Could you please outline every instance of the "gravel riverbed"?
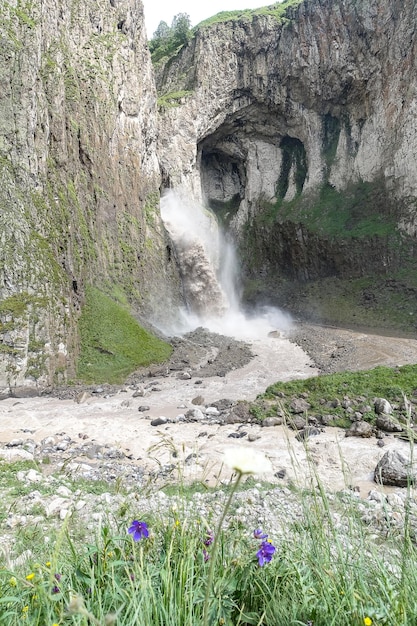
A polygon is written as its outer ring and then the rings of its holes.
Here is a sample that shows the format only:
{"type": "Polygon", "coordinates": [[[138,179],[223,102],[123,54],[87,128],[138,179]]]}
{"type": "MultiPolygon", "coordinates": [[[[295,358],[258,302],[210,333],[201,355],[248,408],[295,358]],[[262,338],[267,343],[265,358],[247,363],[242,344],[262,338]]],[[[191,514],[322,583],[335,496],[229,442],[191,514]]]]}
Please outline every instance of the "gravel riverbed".
{"type": "MultiPolygon", "coordinates": [[[[305,325],[299,325],[291,331],[276,334],[258,341],[241,342],[199,329],[183,339],[177,339],[173,356],[169,363],[137,372],[122,386],[71,387],[34,393],[28,390],[19,390],[12,396],[4,394],[0,406],[0,456],[8,461],[23,460],[34,461],[37,468],[24,470],[15,477],[24,487],[25,495],[16,497],[13,489],[2,489],[8,513],[1,530],[4,547],[18,529],[27,525],[61,523],[68,515],[92,526],[109,511],[114,515],[128,498],[132,513],[159,512],[180,506],[176,496],[166,496],[162,487],[171,484],[199,482],[220,489],[195,494],[188,506],[205,516],[216,515],[224,500],[223,488],[233,476],[222,464],[225,446],[243,445],[264,452],[272,462],[274,475],[261,477],[237,497],[233,513],[241,523],[272,528],[279,534],[304,513],[299,488],[314,488],[317,476],[335,503],[340,496],[355,500],[364,521],[376,528],[400,528],[404,521],[407,490],[376,486],[372,480],[373,471],[382,454],[375,438],[361,439],[346,438],[339,428],[327,428],[306,445],[284,426],[263,427],[249,418],[246,422],[223,419],[228,406],[235,412],[240,400],[252,400],[272,382],[310,376],[325,372],[364,369],[378,365],[398,365],[417,362],[417,340],[373,335],[367,333],[305,325]],[[108,491],[97,494],[90,486],[99,482],[110,485],[108,491]],[[116,493],[115,485],[123,487],[124,493],[116,493]]],[[[388,436],[385,447],[406,451],[408,443],[388,436]]],[[[412,495],[411,519],[414,525],[415,501],[412,495]]],[[[343,526],[343,522],[335,506],[335,520],[343,526]]]]}

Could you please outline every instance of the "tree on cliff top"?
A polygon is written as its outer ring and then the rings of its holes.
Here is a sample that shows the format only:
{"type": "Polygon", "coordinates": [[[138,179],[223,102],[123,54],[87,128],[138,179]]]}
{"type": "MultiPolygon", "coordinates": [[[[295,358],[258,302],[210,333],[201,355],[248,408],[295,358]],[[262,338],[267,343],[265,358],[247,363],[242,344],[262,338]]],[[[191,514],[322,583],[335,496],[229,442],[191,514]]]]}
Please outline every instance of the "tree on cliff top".
{"type": "Polygon", "coordinates": [[[160,22],[149,43],[149,47],[152,57],[154,63],[166,56],[170,56],[181,46],[185,45],[191,37],[191,20],[188,14],[184,13],[175,14],[170,28],[164,20],[160,22]]]}

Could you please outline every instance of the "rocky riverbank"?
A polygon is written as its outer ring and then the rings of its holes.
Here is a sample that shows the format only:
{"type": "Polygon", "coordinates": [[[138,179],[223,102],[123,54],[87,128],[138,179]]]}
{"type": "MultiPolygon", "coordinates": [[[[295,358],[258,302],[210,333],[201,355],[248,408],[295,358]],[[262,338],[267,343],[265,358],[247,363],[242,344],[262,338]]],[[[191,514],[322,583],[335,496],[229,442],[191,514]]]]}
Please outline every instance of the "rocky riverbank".
{"type": "Polygon", "coordinates": [[[379,364],[417,363],[417,341],[383,337],[348,331],[303,325],[295,328],[285,338],[278,333],[263,340],[245,343],[198,329],[185,338],[175,340],[175,350],[169,363],[135,373],[124,386],[76,386],[5,398],[0,403],[0,457],[9,462],[27,462],[2,487],[7,513],[3,522],[2,543],[7,543],[16,529],[37,523],[56,523],[71,514],[93,525],[106,512],[119,511],[128,493],[140,511],[163,510],[179,505],[174,497],[167,497],[160,488],[187,483],[201,484],[203,492],[193,496],[193,503],[204,516],[222,506],[222,487],[229,483],[232,474],[221,463],[226,446],[241,445],[265,452],[272,462],[273,474],[258,478],[269,482],[256,483],[237,498],[236,519],[256,526],[267,525],[278,533],[277,510],[288,524],[303,515],[297,488],[313,488],[319,480],[335,502],[337,491],[356,502],[362,519],[376,528],[401,528],[405,518],[407,490],[377,485],[374,481],[374,469],[387,451],[408,455],[409,444],[386,432],[383,449],[373,435],[368,438],[345,437],[345,430],[332,427],[320,427],[318,436],[303,440],[295,430],[268,422],[262,426],[249,411],[248,400],[252,400],[272,382],[316,375],[321,372],[364,368],[379,364]],[[203,485],[220,489],[204,493],[203,485]]]}

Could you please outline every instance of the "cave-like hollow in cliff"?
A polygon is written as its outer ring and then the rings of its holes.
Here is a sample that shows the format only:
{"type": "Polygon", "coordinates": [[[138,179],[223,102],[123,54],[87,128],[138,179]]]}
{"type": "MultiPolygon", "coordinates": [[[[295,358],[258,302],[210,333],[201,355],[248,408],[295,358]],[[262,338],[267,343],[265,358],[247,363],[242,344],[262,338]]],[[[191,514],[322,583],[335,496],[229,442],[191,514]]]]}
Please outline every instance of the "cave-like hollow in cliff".
{"type": "Polygon", "coordinates": [[[304,144],[279,111],[258,104],[248,106],[231,115],[216,129],[201,140],[198,146],[198,160],[203,197],[206,204],[215,212],[226,227],[234,217],[244,201],[246,206],[255,206],[259,200],[274,202],[280,198],[289,200],[302,192],[307,175],[308,161],[304,144]]]}

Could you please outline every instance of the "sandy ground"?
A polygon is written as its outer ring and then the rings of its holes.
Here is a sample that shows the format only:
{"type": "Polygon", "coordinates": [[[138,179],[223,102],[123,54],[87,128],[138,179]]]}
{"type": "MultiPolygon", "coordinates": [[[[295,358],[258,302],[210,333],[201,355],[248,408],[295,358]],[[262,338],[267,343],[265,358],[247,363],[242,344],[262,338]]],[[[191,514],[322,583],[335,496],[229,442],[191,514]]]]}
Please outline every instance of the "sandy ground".
{"type": "MultiPolygon", "coordinates": [[[[144,385],[145,397],[134,397],[132,388],[126,387],[108,396],[93,394],[80,403],[73,399],[61,400],[54,397],[6,398],[0,402],[0,447],[16,438],[32,438],[37,442],[51,435],[58,439],[65,434],[74,439],[84,438],[102,445],[111,444],[131,455],[133,463],[144,465],[149,470],[174,461],[182,478],[188,480],[198,479],[213,485],[231,475],[222,464],[223,452],[226,446],[249,446],[265,452],[272,462],[275,473],[285,469],[285,476],[280,482],[310,483],[316,473],[328,489],[339,489],[347,485],[359,489],[364,496],[376,485],[372,482],[374,466],[386,451],[393,448],[407,451],[408,443],[387,436],[384,448],[378,447],[376,439],[345,438],[341,429],[329,428],[319,436],[310,439],[307,446],[295,439],[295,433],[282,426],[263,428],[256,424],[226,425],[199,423],[169,423],[154,427],[150,421],[157,417],[175,418],[195,406],[191,401],[198,395],[203,396],[205,406],[222,398],[252,400],[274,381],[309,377],[318,373],[314,363],[300,347],[281,336],[273,336],[250,343],[255,356],[245,367],[228,372],[223,378],[218,376],[180,381],[176,375],[149,379],[144,385]],[[247,432],[243,438],[234,439],[229,434],[247,432]],[[192,463],[184,462],[190,455],[196,455],[192,463]],[[138,411],[143,406],[150,407],[145,411],[138,411]],[[248,442],[248,435],[257,439],[248,442]]],[[[328,352],[337,341],[340,347],[349,342],[348,358],[356,360],[361,369],[381,364],[398,365],[417,362],[417,340],[392,338],[334,329],[328,331],[321,329],[329,338],[328,352]]],[[[261,478],[277,480],[270,475],[261,478]]]]}

